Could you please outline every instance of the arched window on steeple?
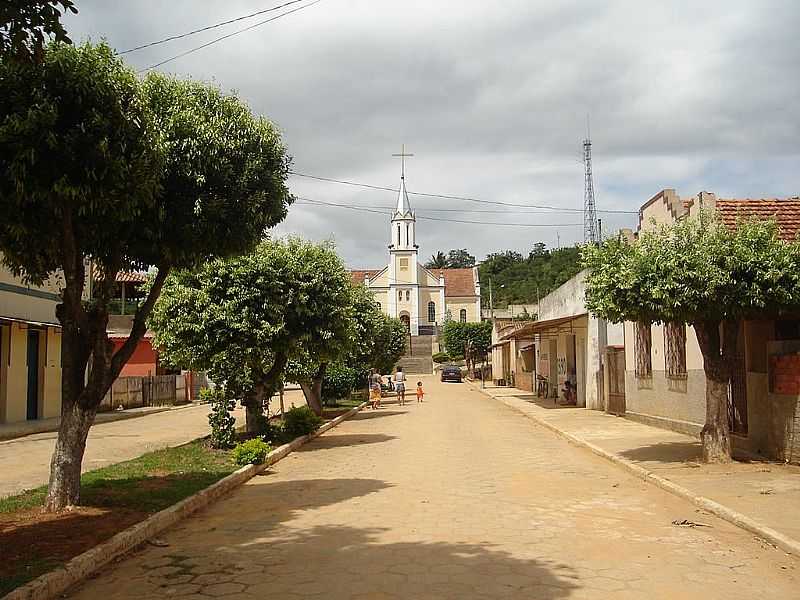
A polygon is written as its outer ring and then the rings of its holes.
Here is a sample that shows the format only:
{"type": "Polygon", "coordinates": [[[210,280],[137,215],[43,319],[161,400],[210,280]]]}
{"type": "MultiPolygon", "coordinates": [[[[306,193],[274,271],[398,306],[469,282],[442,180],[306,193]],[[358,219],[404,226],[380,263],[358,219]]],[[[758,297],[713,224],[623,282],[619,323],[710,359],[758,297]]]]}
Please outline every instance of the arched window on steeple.
{"type": "Polygon", "coordinates": [[[401,229],[400,224],[398,224],[397,229],[398,234],[397,238],[397,242],[398,248],[401,244],[401,229]]]}
{"type": "Polygon", "coordinates": [[[428,322],[433,324],[436,320],[436,310],[435,303],[431,300],[428,304],[428,322]]]}
{"type": "Polygon", "coordinates": [[[406,225],[406,246],[410,245],[409,244],[409,240],[410,226],[407,222],[406,225]]]}

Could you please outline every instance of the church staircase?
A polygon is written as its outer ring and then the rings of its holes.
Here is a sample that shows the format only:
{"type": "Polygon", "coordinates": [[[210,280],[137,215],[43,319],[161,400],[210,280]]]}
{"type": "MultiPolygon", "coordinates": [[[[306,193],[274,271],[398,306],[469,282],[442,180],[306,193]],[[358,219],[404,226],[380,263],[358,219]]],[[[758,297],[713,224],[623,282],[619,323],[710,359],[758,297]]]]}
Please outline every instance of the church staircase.
{"type": "Polygon", "coordinates": [[[434,335],[420,335],[410,337],[406,345],[406,351],[398,363],[407,375],[414,374],[431,374],[433,370],[432,352],[434,335]]]}

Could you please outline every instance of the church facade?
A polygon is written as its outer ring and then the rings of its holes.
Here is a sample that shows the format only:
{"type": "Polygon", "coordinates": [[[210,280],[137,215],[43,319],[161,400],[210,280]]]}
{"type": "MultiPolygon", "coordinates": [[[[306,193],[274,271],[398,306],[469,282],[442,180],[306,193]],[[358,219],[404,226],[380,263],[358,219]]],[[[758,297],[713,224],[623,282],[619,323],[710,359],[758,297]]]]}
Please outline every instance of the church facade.
{"type": "Polygon", "coordinates": [[[443,324],[448,313],[451,319],[466,322],[477,322],[481,320],[480,299],[480,282],[477,268],[439,269],[427,269],[418,262],[418,247],[415,240],[416,228],[416,219],[409,202],[403,175],[396,205],[390,221],[388,265],[382,269],[351,271],[353,281],[364,285],[373,292],[376,301],[383,312],[404,322],[409,329],[412,336],[434,334],[437,327],[443,324]]]}

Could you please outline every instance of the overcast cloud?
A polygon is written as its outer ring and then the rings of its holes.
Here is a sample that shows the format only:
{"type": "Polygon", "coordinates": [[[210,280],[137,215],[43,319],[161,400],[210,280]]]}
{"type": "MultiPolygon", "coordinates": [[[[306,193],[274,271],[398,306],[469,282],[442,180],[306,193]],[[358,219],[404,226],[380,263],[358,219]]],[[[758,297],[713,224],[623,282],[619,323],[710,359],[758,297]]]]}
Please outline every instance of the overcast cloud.
{"type": "MultiPolygon", "coordinates": [[[[603,2],[324,0],[313,6],[160,67],[169,73],[217,82],[223,89],[235,89],[255,110],[273,120],[282,131],[297,172],[396,187],[400,164],[391,156],[404,142],[416,156],[407,162],[408,190],[579,209],[583,203],[582,141],[590,113],[597,203],[600,209],[634,211],[658,190],[671,187],[686,196],[705,189],[730,198],[800,195],[800,48],[796,28],[800,20],[800,3],[795,1],[603,2]]],[[[535,242],[571,244],[582,239],[582,213],[466,212],[496,210],[498,206],[411,196],[419,216],[486,222],[556,224],[560,227],[511,227],[418,220],[418,242],[423,259],[438,250],[466,247],[480,259],[490,252],[512,248],[526,253],[535,242]],[[430,209],[460,209],[465,212],[434,212],[430,209]]],[[[74,40],[105,38],[118,51],[272,6],[283,1],[78,0],[79,14],[65,20],[74,40]]],[[[297,203],[277,230],[319,240],[333,238],[350,267],[378,267],[387,263],[388,215],[297,203]]],[[[290,188],[297,197],[369,207],[393,206],[395,194],[293,177],[290,188]]],[[[142,68],[255,22],[258,18],[125,56],[133,66],[142,68]]],[[[635,214],[600,214],[604,231],[636,224],[635,214]]]]}

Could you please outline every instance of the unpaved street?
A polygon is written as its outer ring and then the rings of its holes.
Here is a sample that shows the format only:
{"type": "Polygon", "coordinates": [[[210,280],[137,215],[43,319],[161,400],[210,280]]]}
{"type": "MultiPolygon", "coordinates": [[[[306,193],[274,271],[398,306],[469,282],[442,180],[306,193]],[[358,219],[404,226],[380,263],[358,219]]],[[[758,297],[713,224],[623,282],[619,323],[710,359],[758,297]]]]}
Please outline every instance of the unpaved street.
{"type": "Polygon", "coordinates": [[[274,598],[362,598],[433,599],[437,598],[622,599],[786,599],[798,597],[797,561],[759,542],[747,533],[709,515],[697,512],[692,505],[634,478],[604,460],[571,445],[502,404],[460,384],[441,384],[427,377],[428,400],[423,405],[393,406],[359,415],[277,464],[267,475],[256,477],[230,496],[161,536],[170,546],[148,548],[112,567],[69,595],[83,600],[175,597],[274,598]],[[671,521],[685,518],[710,527],[676,527],[671,521]]]}

